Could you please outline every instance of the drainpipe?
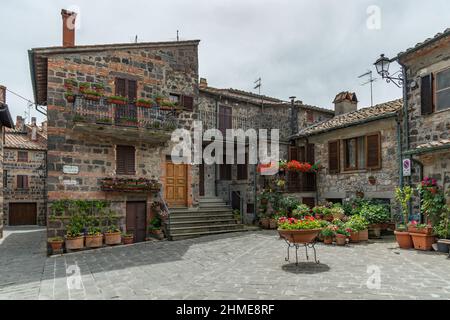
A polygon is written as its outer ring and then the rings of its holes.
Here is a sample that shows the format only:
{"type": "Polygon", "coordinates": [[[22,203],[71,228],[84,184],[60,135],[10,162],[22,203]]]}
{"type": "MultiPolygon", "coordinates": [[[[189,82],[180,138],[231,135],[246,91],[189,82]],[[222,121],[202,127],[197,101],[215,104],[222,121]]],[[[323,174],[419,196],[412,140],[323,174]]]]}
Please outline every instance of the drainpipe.
{"type": "MultiPolygon", "coordinates": [[[[415,160],[412,156],[412,162],[416,163],[419,167],[420,171],[420,176],[419,174],[420,180],[421,181],[422,181],[424,177],[423,176],[424,167],[423,163],[416,159],[415,160]]],[[[420,222],[423,223],[423,215],[421,210],[422,204],[421,194],[419,192],[419,206],[420,222]]],[[[412,204],[410,201],[410,212],[412,212],[412,204]]]]}
{"type": "Polygon", "coordinates": [[[399,117],[397,115],[396,119],[397,129],[397,152],[399,168],[399,185],[402,189],[404,185],[403,180],[403,170],[402,151],[402,146],[401,129],[401,125],[399,117]]]}
{"type": "MultiPolygon", "coordinates": [[[[409,118],[408,109],[407,88],[407,67],[399,61],[397,61],[402,68],[402,72],[404,81],[403,86],[403,112],[404,116],[403,119],[404,125],[403,129],[404,131],[403,133],[405,141],[405,149],[408,150],[410,149],[409,128],[409,121],[408,123],[409,118]]],[[[409,182],[411,182],[411,178],[409,178],[409,182]]]]}
{"type": "MultiPolygon", "coordinates": [[[[215,196],[218,197],[218,189],[219,171],[219,166],[216,162],[215,167],[215,196]]],[[[221,96],[220,95],[218,99],[216,96],[215,105],[215,115],[216,113],[215,125],[216,129],[218,129],[218,125],[219,109],[219,101],[221,98],[221,96]]]]}

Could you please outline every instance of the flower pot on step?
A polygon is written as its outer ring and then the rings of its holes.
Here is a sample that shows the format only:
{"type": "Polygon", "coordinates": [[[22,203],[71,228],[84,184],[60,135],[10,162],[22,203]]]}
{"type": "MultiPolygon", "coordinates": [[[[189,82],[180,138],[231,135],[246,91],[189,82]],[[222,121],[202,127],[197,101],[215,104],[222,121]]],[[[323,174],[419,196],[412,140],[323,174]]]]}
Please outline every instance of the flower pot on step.
{"type": "Polygon", "coordinates": [[[401,249],[409,249],[413,248],[413,243],[412,238],[409,232],[396,231],[394,232],[398,244],[401,249]]]}
{"type": "Polygon", "coordinates": [[[76,250],[83,249],[84,247],[84,236],[80,236],[78,237],[70,238],[66,237],[65,243],[66,245],[66,249],[69,250],[76,250]]]}
{"type": "Polygon", "coordinates": [[[99,235],[88,235],[85,237],[86,245],[87,248],[98,248],[103,246],[103,235],[101,234],[99,235]]]}
{"type": "Polygon", "coordinates": [[[422,233],[410,233],[414,245],[414,249],[424,251],[429,251],[432,249],[432,245],[436,242],[436,238],[434,236],[430,236],[422,233]]]}
{"type": "Polygon", "coordinates": [[[337,234],[336,237],[336,244],[339,246],[345,246],[347,243],[347,237],[345,235],[337,234]]]}
{"type": "Polygon", "coordinates": [[[133,244],[134,240],[134,237],[132,236],[124,236],[122,237],[123,241],[123,244],[126,245],[133,244]]]}
{"type": "Polygon", "coordinates": [[[51,247],[53,253],[60,253],[62,251],[63,243],[64,245],[64,240],[56,240],[52,241],[49,241],[49,243],[51,247]]]}
{"type": "Polygon", "coordinates": [[[121,244],[122,239],[121,238],[121,232],[117,232],[115,233],[106,233],[104,234],[105,240],[105,244],[108,245],[116,245],[121,244]]]}
{"type": "Polygon", "coordinates": [[[359,243],[360,241],[359,236],[359,232],[352,232],[350,235],[350,242],[353,243],[359,243]]]}
{"type": "Polygon", "coordinates": [[[368,229],[360,231],[359,232],[359,241],[362,242],[367,241],[369,240],[369,236],[368,229]]]}

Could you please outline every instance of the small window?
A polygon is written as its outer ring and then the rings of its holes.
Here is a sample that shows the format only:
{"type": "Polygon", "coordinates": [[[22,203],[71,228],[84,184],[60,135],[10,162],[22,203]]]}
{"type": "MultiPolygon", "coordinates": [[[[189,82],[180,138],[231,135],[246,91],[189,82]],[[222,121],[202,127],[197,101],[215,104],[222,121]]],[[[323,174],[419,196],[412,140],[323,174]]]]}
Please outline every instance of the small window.
{"type": "Polygon", "coordinates": [[[24,175],[18,175],[17,178],[17,189],[27,189],[29,188],[28,181],[28,176],[24,175]]]}
{"type": "Polygon", "coordinates": [[[194,98],[191,96],[184,96],[183,94],[182,99],[182,104],[185,110],[189,111],[193,111],[194,103],[194,98]]]}
{"type": "Polygon", "coordinates": [[[18,162],[28,162],[28,152],[24,151],[18,151],[18,162]]]}
{"type": "Polygon", "coordinates": [[[9,171],[5,170],[3,172],[3,187],[6,188],[8,187],[8,172],[9,171]]]}
{"type": "Polygon", "coordinates": [[[135,147],[131,146],[122,146],[118,145],[116,148],[116,174],[121,175],[135,175],[135,147]]]}
{"type": "Polygon", "coordinates": [[[436,96],[435,103],[436,111],[438,111],[450,108],[450,68],[442,71],[436,74],[436,96]]]}
{"type": "Polygon", "coordinates": [[[135,101],[137,97],[137,84],[136,80],[132,80],[120,78],[116,78],[115,83],[115,94],[119,96],[126,97],[131,103],[135,101]]]}
{"type": "Polygon", "coordinates": [[[181,104],[180,103],[180,95],[176,94],[172,94],[172,92],[169,96],[169,101],[177,105],[181,104]]]}
{"type": "Polygon", "coordinates": [[[354,138],[344,140],[344,147],[345,165],[344,170],[361,170],[366,168],[366,136],[354,138]]]}

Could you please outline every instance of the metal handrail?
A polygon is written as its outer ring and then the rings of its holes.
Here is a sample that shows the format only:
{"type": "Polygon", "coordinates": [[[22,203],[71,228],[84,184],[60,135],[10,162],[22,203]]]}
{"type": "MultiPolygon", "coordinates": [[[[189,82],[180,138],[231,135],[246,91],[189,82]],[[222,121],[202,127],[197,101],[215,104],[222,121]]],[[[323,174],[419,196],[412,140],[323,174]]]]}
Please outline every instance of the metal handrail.
{"type": "Polygon", "coordinates": [[[161,191],[159,191],[159,198],[160,198],[163,205],[164,209],[167,213],[168,216],[167,221],[168,221],[167,226],[167,237],[170,241],[171,239],[171,216],[170,211],[165,200],[161,191]]]}

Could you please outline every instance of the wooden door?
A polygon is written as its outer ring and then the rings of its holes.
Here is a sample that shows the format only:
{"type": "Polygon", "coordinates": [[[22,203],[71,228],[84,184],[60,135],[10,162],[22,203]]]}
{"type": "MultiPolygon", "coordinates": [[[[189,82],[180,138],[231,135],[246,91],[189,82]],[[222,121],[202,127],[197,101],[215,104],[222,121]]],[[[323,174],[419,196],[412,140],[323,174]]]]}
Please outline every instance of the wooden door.
{"type": "Polygon", "coordinates": [[[183,207],[187,206],[187,166],[183,164],[178,165],[171,162],[166,162],[166,179],[165,196],[167,204],[171,207],[183,207]]]}
{"type": "Polygon", "coordinates": [[[199,190],[200,196],[205,196],[205,166],[203,163],[199,165],[199,190]]]}
{"type": "Polygon", "coordinates": [[[36,203],[9,203],[9,226],[34,225],[38,224],[37,223],[37,208],[36,203]]]}
{"type": "Polygon", "coordinates": [[[126,228],[128,233],[134,233],[134,242],[141,242],[145,241],[146,235],[147,220],[146,217],[146,202],[127,202],[126,215],[126,228]]]}
{"type": "Polygon", "coordinates": [[[220,106],[219,109],[219,129],[225,136],[227,128],[228,129],[232,129],[232,108],[230,107],[224,106],[220,106]]]}

